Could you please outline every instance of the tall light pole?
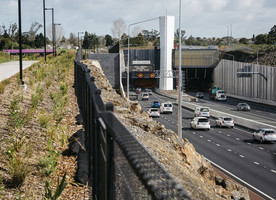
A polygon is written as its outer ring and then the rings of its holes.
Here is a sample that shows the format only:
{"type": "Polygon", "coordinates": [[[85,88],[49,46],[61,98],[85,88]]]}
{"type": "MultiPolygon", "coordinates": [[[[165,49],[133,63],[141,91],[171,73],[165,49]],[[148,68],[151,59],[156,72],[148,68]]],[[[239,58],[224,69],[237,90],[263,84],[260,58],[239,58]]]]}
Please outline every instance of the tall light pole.
{"type": "Polygon", "coordinates": [[[46,64],[46,28],[45,23],[46,25],[45,9],[45,0],[43,0],[43,12],[44,26],[44,58],[46,64]]]}
{"type": "Polygon", "coordinates": [[[84,34],[84,32],[78,32],[78,47],[80,47],[79,42],[79,34],[84,34]]]}
{"type": "Polygon", "coordinates": [[[19,54],[20,58],[19,60],[20,70],[19,68],[20,72],[20,81],[23,86],[24,84],[23,79],[22,64],[22,36],[21,21],[21,0],[18,0],[18,18],[19,24],[18,22],[19,26],[19,54]]]}
{"type": "Polygon", "coordinates": [[[56,57],[56,48],[57,50],[56,45],[56,26],[58,25],[62,25],[60,23],[56,23],[55,25],[54,23],[54,50],[55,54],[54,54],[56,57]]]}
{"type": "Polygon", "coordinates": [[[52,12],[52,38],[53,52],[53,56],[55,56],[54,49],[55,49],[54,46],[55,42],[54,41],[54,8],[45,8],[45,10],[51,10],[52,12]]]}
{"type": "Polygon", "coordinates": [[[181,45],[181,6],[181,0],[179,0],[179,67],[178,71],[179,71],[178,90],[178,134],[179,138],[182,138],[182,90],[182,70],[181,65],[182,63],[181,56],[182,58],[181,53],[182,53],[181,50],[182,46],[181,45]]]}
{"type": "Polygon", "coordinates": [[[130,49],[130,33],[129,35],[130,30],[130,26],[136,25],[142,23],[154,20],[159,19],[159,16],[158,18],[154,18],[146,20],[141,21],[139,22],[133,23],[128,25],[128,53],[127,68],[127,98],[129,98],[129,79],[130,81],[129,74],[129,63],[130,57],[129,59],[130,49]]]}

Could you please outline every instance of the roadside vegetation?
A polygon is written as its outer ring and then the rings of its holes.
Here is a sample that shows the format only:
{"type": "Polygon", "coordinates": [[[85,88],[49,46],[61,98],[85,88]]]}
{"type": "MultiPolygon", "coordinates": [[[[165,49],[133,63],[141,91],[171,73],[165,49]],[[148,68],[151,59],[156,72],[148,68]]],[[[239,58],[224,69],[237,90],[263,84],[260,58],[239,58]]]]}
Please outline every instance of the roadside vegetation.
{"type": "Polygon", "coordinates": [[[74,182],[74,158],[70,159],[73,163],[67,163],[67,167],[63,167],[62,160],[67,158],[62,155],[68,147],[68,139],[72,135],[75,128],[74,118],[72,110],[77,109],[73,105],[74,92],[72,87],[73,83],[73,61],[75,57],[75,52],[65,52],[56,57],[48,56],[46,65],[41,61],[33,65],[23,72],[23,77],[24,81],[27,85],[27,89],[24,90],[17,75],[0,83],[0,103],[2,107],[0,109],[0,128],[1,152],[0,157],[1,161],[0,166],[0,197],[4,199],[59,199],[64,191],[69,186],[72,194],[72,187],[79,185],[74,182]]]}

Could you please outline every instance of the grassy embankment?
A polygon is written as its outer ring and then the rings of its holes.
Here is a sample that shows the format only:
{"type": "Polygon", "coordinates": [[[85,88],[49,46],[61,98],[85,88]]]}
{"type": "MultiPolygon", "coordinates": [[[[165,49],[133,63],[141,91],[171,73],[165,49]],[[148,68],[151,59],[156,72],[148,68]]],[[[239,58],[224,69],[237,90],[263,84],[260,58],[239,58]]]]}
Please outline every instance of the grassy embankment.
{"type": "MultiPolygon", "coordinates": [[[[59,158],[62,152],[66,147],[69,135],[68,126],[64,121],[68,112],[67,106],[69,97],[68,88],[72,86],[73,62],[75,56],[75,52],[70,53],[66,52],[57,57],[48,56],[47,64],[43,64],[43,59],[38,63],[33,65],[24,71],[24,82],[28,85],[28,90],[23,90],[18,77],[13,77],[1,82],[0,91],[0,102],[3,107],[0,125],[1,152],[0,157],[2,163],[0,167],[0,199],[4,198],[8,196],[27,199],[55,199],[60,196],[66,184],[65,173],[60,183],[56,176],[56,172],[59,158]],[[53,186],[55,181],[58,181],[57,185],[53,186]],[[40,190],[42,186],[45,190],[40,190]]],[[[0,53],[0,62],[6,62],[10,58],[0,53]]]]}

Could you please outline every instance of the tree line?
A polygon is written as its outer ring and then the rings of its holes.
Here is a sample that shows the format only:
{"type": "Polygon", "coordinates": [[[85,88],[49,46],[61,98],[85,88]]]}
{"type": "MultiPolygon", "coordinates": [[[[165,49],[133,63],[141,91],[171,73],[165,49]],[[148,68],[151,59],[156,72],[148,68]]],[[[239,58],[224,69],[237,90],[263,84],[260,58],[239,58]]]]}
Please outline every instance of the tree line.
{"type": "MultiPolygon", "coordinates": [[[[121,47],[126,47],[128,44],[128,38],[130,39],[129,43],[131,47],[152,46],[159,46],[160,40],[159,32],[156,30],[143,30],[139,27],[134,27],[132,33],[128,36],[126,32],[126,26],[123,19],[120,18],[113,21],[113,26],[111,30],[113,35],[106,34],[105,36],[100,36],[93,33],[89,33],[86,31],[83,37],[79,38],[74,34],[72,32],[67,40],[63,35],[58,38],[61,45],[75,47],[79,46],[78,41],[84,49],[90,49],[95,51],[96,49],[106,47],[112,47],[115,43],[119,42],[121,47]]],[[[187,36],[185,30],[176,30],[175,35],[174,43],[178,44],[179,35],[181,32],[182,43],[183,45],[194,46],[207,46],[214,45],[219,46],[233,44],[276,44],[276,25],[274,25],[268,33],[260,34],[251,38],[244,38],[238,39],[228,36],[220,38],[211,37],[212,38],[187,36]]],[[[0,50],[7,49],[19,49],[19,43],[18,45],[19,37],[17,23],[13,23],[7,27],[4,25],[0,26],[0,50]]],[[[38,31],[42,28],[42,25],[37,22],[33,22],[30,27],[29,31],[22,33],[22,45],[24,49],[33,48],[42,48],[44,44],[44,35],[38,31]]],[[[51,37],[51,25],[47,30],[48,33],[51,37]]],[[[51,44],[50,38],[46,38],[46,43],[51,44]]]]}

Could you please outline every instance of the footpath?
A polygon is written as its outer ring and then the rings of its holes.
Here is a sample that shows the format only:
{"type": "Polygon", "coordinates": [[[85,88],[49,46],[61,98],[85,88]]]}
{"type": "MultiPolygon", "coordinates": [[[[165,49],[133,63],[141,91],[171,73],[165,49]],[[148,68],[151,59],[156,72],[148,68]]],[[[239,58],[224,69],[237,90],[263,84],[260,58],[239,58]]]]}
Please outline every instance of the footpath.
{"type": "MultiPolygon", "coordinates": [[[[0,64],[0,82],[18,73],[19,73],[20,69],[19,68],[19,61],[11,61],[13,62],[9,62],[0,64]]],[[[23,70],[27,68],[38,61],[23,61],[22,64],[23,64],[22,66],[23,70]]]]}

